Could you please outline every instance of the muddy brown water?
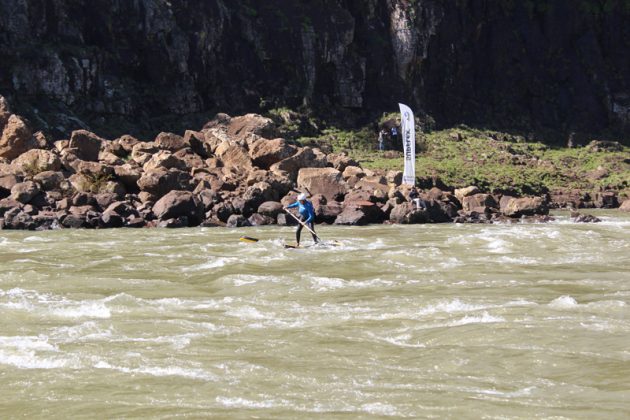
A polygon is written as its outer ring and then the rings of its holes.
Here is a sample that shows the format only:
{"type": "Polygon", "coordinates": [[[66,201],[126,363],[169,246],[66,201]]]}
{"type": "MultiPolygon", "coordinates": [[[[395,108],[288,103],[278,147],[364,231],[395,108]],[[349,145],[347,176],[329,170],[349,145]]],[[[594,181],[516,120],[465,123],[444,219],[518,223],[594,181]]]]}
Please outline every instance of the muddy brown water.
{"type": "Polygon", "coordinates": [[[282,245],[293,240],[293,229],[276,227],[229,230],[220,228],[26,232],[0,232],[0,418],[169,418],[173,417],[266,418],[372,418],[389,417],[434,418],[628,418],[630,412],[630,214],[598,213],[605,220],[598,224],[574,224],[562,213],[550,224],[317,227],[321,238],[338,240],[341,246],[284,249],[282,245]],[[245,243],[237,240],[243,235],[259,238],[259,243],[245,243]]]}

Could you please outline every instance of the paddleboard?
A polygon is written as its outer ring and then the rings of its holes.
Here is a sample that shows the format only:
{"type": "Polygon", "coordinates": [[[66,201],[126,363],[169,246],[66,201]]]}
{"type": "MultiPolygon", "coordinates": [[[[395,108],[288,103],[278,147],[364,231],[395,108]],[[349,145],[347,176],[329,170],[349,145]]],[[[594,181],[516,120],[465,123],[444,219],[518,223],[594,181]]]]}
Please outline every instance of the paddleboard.
{"type": "Polygon", "coordinates": [[[257,242],[260,240],[252,237],[244,236],[239,239],[239,240],[245,242],[257,242]]]}

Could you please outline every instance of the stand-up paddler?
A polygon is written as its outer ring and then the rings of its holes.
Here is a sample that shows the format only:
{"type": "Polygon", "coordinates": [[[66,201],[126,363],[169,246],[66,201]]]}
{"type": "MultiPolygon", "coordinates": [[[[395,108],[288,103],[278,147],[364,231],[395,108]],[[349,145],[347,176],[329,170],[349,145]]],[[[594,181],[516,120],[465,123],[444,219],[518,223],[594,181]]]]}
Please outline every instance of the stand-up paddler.
{"type": "MultiPolygon", "coordinates": [[[[318,238],[314,232],[314,224],[315,214],[313,206],[311,202],[306,198],[306,194],[303,193],[299,194],[296,202],[286,207],[288,209],[298,207],[299,216],[300,220],[311,229],[314,242],[316,243],[318,242],[318,238]]],[[[296,232],[296,240],[297,246],[299,246],[301,233],[303,226],[302,224],[298,224],[296,232]]]]}

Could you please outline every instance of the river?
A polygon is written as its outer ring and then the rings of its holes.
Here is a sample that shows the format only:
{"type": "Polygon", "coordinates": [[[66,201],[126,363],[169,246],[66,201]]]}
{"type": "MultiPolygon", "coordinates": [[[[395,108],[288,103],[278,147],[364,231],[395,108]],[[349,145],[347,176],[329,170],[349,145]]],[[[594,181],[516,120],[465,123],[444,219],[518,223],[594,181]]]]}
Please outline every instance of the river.
{"type": "Polygon", "coordinates": [[[322,238],[339,240],[339,246],[284,249],[282,244],[293,240],[293,228],[283,227],[235,229],[217,228],[114,230],[64,230],[44,232],[0,231],[0,418],[200,418],[378,418],[382,417],[437,418],[629,418],[630,406],[630,215],[618,212],[596,213],[605,220],[597,224],[575,224],[563,212],[549,224],[317,227],[322,238]],[[256,244],[238,241],[243,234],[261,239],[256,244]]]}

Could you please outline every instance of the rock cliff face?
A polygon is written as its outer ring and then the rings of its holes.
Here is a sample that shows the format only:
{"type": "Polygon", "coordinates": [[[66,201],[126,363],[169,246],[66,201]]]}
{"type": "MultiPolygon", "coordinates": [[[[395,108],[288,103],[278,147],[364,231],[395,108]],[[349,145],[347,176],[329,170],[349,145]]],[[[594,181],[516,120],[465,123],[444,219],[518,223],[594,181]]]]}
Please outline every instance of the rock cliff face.
{"type": "Polygon", "coordinates": [[[342,109],[367,118],[394,109],[399,100],[430,113],[440,124],[464,123],[530,130],[553,129],[560,133],[630,133],[630,2],[626,0],[268,0],[264,1],[242,0],[0,0],[0,93],[8,97],[18,112],[27,115],[36,127],[67,134],[75,128],[88,128],[110,135],[142,129],[155,132],[188,124],[195,115],[220,112],[259,112],[279,106],[307,107],[323,115],[342,109]]]}

